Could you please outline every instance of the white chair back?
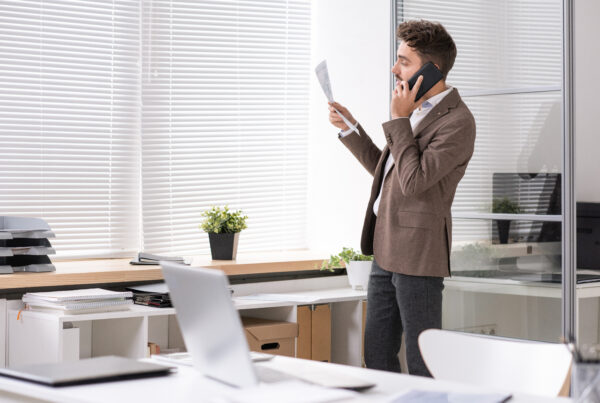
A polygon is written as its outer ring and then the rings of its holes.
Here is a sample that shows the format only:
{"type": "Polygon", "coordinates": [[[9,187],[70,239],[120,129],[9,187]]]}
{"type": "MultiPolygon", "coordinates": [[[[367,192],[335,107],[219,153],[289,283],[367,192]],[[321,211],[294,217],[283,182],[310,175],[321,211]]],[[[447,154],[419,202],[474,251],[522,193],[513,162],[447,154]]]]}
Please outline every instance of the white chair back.
{"type": "Polygon", "coordinates": [[[428,329],[419,335],[419,346],[426,365],[435,379],[454,381],[519,393],[548,396],[557,396],[565,384],[569,375],[572,358],[566,346],[562,344],[510,339],[435,329],[428,329]]]}

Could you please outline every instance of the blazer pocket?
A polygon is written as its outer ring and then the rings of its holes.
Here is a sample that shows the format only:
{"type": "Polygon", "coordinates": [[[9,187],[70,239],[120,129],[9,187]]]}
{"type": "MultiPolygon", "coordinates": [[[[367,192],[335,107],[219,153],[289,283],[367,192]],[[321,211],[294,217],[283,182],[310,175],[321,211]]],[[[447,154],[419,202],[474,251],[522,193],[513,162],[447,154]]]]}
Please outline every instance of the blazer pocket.
{"type": "Polygon", "coordinates": [[[397,223],[399,227],[418,228],[429,229],[433,229],[437,220],[438,220],[437,216],[433,214],[413,212],[398,212],[396,216],[397,218],[397,223]]]}

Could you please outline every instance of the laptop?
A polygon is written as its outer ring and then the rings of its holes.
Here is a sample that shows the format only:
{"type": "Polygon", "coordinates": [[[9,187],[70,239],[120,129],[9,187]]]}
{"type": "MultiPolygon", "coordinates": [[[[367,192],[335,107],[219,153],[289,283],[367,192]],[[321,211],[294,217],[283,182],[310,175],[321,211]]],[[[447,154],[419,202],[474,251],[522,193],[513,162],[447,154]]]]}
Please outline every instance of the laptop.
{"type": "Polygon", "coordinates": [[[303,371],[298,373],[278,371],[266,367],[253,364],[241,321],[230,295],[228,279],[224,272],[216,269],[194,268],[167,261],[161,261],[163,275],[167,284],[180,328],[194,367],[206,376],[236,387],[254,386],[261,382],[273,382],[296,379],[323,386],[357,390],[363,390],[373,387],[374,383],[338,373],[335,369],[303,371]]]}
{"type": "Polygon", "coordinates": [[[113,356],[103,356],[67,362],[26,365],[7,368],[0,368],[0,375],[52,386],[65,386],[99,382],[113,381],[146,377],[168,375],[174,368],[128,358],[113,356]]]}

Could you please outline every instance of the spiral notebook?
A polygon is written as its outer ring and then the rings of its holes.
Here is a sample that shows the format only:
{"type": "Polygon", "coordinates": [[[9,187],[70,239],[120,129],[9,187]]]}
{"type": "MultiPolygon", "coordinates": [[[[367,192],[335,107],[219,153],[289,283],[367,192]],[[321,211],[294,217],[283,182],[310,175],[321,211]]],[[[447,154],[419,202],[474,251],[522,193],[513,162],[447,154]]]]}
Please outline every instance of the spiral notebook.
{"type": "Polygon", "coordinates": [[[76,314],[127,310],[133,303],[131,299],[132,295],[131,291],[123,292],[118,292],[96,288],[92,289],[76,290],[32,293],[26,293],[22,299],[26,305],[26,309],[35,311],[52,312],[66,314],[76,314]]]}
{"type": "Polygon", "coordinates": [[[26,293],[23,297],[23,301],[26,302],[42,301],[53,302],[78,301],[98,300],[124,298],[132,298],[132,292],[128,291],[120,292],[107,290],[99,288],[92,288],[90,289],[69,290],[63,291],[42,292],[26,293]]]}
{"type": "Polygon", "coordinates": [[[127,310],[133,304],[133,300],[103,300],[101,301],[77,303],[79,302],[60,304],[56,304],[40,302],[26,303],[29,310],[42,311],[61,311],[66,314],[79,313],[88,313],[112,311],[127,310]]]}

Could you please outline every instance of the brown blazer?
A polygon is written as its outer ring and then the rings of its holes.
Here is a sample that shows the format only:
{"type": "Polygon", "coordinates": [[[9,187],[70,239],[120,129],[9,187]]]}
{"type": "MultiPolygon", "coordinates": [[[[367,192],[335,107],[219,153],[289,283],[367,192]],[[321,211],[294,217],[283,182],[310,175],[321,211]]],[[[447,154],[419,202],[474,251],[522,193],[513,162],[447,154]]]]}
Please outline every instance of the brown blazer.
{"type": "Polygon", "coordinates": [[[457,186],[463,176],[473,152],[476,128],[473,116],[462,100],[457,90],[453,89],[425,117],[418,125],[413,134],[409,118],[399,118],[382,124],[387,144],[382,151],[372,141],[359,124],[359,135],[354,132],[340,139],[374,178],[362,233],[361,246],[363,254],[374,254],[377,263],[386,270],[410,275],[443,277],[450,275],[450,255],[452,228],[451,207],[457,186]],[[391,151],[395,163],[385,178],[382,178],[385,163],[391,151]],[[373,205],[379,193],[383,179],[383,191],[377,216],[373,212],[373,205]]]}

